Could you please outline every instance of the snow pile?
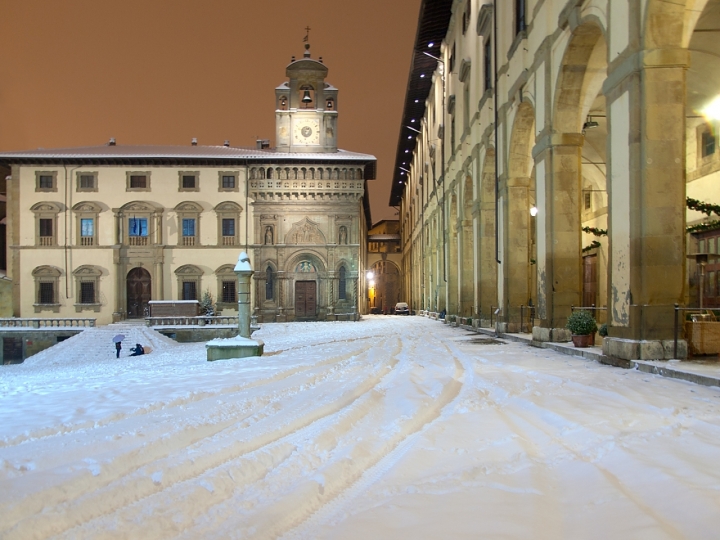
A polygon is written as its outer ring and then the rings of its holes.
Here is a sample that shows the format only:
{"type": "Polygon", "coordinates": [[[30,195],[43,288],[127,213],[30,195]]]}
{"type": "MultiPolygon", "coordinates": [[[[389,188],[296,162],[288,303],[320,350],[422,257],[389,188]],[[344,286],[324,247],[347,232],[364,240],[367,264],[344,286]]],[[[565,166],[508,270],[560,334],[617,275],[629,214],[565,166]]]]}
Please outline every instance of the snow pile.
{"type": "MultiPolygon", "coordinates": [[[[473,334],[422,318],[370,316],[361,322],[266,324],[252,336],[266,342],[264,357],[207,363],[204,344],[177,344],[160,337],[151,355],[117,360],[105,339],[102,353],[89,354],[81,339],[72,338],[25,364],[2,367],[0,382],[0,536],[4,538],[335,538],[339,539],[536,538],[714,538],[720,504],[720,475],[716,466],[720,436],[720,390],[604,366],[516,344],[480,345],[473,334]]],[[[128,339],[149,344],[150,337],[128,339]]]]}

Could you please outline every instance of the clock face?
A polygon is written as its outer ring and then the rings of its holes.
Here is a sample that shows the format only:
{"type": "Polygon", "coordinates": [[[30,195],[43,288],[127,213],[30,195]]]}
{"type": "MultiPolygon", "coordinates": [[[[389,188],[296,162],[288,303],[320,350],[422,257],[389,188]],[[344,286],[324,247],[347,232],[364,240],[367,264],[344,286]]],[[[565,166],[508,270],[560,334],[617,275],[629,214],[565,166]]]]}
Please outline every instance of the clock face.
{"type": "Polygon", "coordinates": [[[294,143],[298,145],[315,145],[319,144],[319,120],[299,120],[295,122],[294,137],[294,143]]]}

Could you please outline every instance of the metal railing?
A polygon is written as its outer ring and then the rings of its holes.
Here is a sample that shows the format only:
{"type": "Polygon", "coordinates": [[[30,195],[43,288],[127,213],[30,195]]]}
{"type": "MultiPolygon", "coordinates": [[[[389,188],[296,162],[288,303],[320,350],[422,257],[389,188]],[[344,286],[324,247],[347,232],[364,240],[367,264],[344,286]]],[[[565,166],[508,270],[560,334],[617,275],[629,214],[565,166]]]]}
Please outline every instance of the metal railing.
{"type": "Polygon", "coordinates": [[[0,328],[48,328],[71,327],[94,327],[96,322],[96,318],[0,318],[0,328]]]}

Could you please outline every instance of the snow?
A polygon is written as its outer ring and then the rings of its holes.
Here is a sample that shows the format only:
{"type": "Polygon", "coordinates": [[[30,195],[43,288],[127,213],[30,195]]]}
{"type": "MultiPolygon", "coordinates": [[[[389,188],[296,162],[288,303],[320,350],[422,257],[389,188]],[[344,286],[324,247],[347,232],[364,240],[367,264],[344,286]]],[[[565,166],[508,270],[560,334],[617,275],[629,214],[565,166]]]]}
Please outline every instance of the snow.
{"type": "Polygon", "coordinates": [[[179,344],[140,326],[118,325],[91,329],[25,361],[0,369],[0,538],[177,538],[436,539],[443,538],[560,539],[715,539],[720,519],[719,425],[720,390],[626,370],[515,343],[478,344],[478,335],[419,317],[369,316],[358,322],[265,324],[252,336],[265,342],[264,357],[206,362],[205,343],[179,344]],[[154,349],[150,355],[116,359],[111,337],[118,333],[154,349]]]}

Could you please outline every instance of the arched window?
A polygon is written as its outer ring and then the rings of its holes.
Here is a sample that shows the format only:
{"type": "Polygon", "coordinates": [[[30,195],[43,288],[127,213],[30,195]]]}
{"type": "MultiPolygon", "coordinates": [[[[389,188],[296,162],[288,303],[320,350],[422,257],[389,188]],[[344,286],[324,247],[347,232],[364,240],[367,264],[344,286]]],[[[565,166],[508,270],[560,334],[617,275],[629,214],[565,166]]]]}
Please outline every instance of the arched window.
{"type": "Polygon", "coordinates": [[[266,272],[266,293],[265,291],[266,300],[273,300],[274,296],[273,292],[274,288],[274,278],[272,266],[268,265],[266,272]]]}
{"type": "Polygon", "coordinates": [[[338,294],[340,300],[346,300],[346,270],[344,266],[341,266],[339,272],[339,279],[338,294]]]}

